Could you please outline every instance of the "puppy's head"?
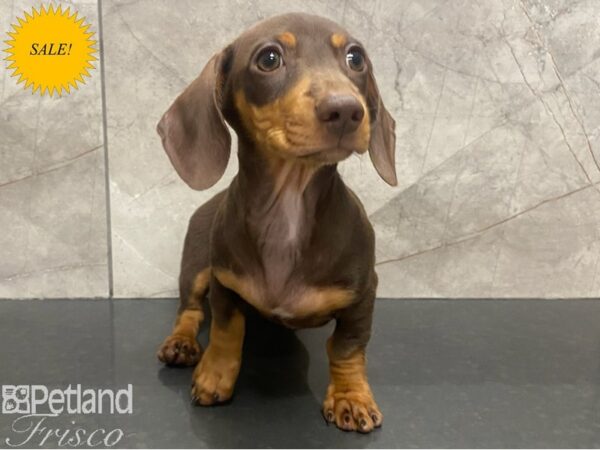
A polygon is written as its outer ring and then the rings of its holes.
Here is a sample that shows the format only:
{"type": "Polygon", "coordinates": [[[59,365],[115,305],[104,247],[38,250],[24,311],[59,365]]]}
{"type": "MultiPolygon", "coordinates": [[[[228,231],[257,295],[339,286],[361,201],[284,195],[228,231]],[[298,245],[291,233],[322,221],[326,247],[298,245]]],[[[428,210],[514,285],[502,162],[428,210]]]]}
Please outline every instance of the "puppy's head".
{"type": "Polygon", "coordinates": [[[363,153],[368,150],[376,170],[387,183],[396,185],[394,158],[395,144],[394,121],[382,103],[372,71],[372,65],[360,43],[335,23],[319,17],[303,14],[287,14],[263,21],[244,33],[222,51],[211,58],[197,79],[176,100],[157,125],[164,147],[181,178],[194,189],[205,189],[213,185],[222,175],[229,159],[231,139],[225,124],[226,119],[241,137],[253,143],[253,147],[267,156],[301,161],[316,165],[332,164],[341,161],[354,152],[363,153]]]}

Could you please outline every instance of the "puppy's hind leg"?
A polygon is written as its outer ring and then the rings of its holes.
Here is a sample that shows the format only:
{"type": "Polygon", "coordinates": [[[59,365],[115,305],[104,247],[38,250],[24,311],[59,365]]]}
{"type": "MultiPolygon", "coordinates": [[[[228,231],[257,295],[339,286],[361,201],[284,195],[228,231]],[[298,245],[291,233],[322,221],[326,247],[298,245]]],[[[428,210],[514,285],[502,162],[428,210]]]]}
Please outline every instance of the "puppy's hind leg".
{"type": "Polygon", "coordinates": [[[196,211],[191,218],[185,240],[181,265],[181,270],[179,279],[180,303],[175,324],[171,333],[162,344],[157,354],[159,360],[168,365],[178,365],[189,366],[197,364],[202,355],[202,349],[197,341],[197,335],[204,318],[203,303],[207,293],[211,276],[210,259],[209,261],[210,231],[212,222],[225,191],[215,196],[196,211]]]}

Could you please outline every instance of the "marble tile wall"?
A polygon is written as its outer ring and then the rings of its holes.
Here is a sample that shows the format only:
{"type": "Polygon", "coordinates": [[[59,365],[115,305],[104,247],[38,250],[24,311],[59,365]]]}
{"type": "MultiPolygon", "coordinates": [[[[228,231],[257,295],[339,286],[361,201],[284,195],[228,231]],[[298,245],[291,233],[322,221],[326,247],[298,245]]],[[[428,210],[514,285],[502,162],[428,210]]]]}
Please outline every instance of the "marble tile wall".
{"type": "MultiPolygon", "coordinates": [[[[84,88],[59,100],[38,97],[18,88],[4,68],[0,114],[0,274],[0,297],[107,296],[110,291],[116,297],[175,297],[180,253],[188,218],[197,206],[227,185],[238,168],[233,157],[224,178],[208,192],[193,192],[178,178],[163,151],[155,131],[156,122],[178,93],[197,75],[208,58],[255,21],[274,14],[302,10],[332,18],[349,28],[366,43],[386,105],[396,118],[398,187],[390,188],[377,177],[367,158],[353,157],[339,166],[343,176],[364,202],[377,234],[377,268],[380,275],[380,297],[600,297],[600,3],[594,0],[505,0],[488,3],[474,0],[280,1],[268,0],[130,1],[105,0],[101,3],[105,68],[103,81],[98,70],[84,88]],[[101,82],[106,93],[106,143],[103,139],[101,82]],[[106,227],[105,189],[110,199],[110,231],[106,227]],[[105,146],[109,165],[104,167],[105,146]]],[[[29,4],[20,0],[0,7],[2,26],[29,4]]],[[[97,30],[97,4],[92,1],[76,5],[97,30]]]]}
{"type": "MultiPolygon", "coordinates": [[[[18,85],[3,61],[0,70],[1,85],[0,90],[0,298],[101,297],[106,297],[109,291],[106,216],[105,173],[102,119],[101,80],[97,71],[74,93],[58,99],[31,93],[18,85]]],[[[21,0],[0,2],[0,24],[3,37],[18,16],[23,17],[25,9],[31,12],[32,2],[21,0]]],[[[75,7],[97,33],[98,5],[93,2],[77,2],[75,7]]],[[[8,55],[2,52],[2,60],[8,55]]]]}

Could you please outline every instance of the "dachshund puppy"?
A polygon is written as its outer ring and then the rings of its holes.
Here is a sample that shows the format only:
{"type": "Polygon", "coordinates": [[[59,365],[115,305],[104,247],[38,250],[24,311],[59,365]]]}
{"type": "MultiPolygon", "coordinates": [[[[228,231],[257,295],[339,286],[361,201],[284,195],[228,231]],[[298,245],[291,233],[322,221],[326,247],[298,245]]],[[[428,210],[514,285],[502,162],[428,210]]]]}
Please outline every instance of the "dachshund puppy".
{"type": "Polygon", "coordinates": [[[180,305],[174,329],[157,353],[160,360],[169,365],[196,365],[191,396],[201,405],[219,404],[231,398],[241,365],[246,313],[250,307],[272,320],[291,328],[319,326],[335,318],[336,328],[327,343],[330,381],[323,405],[324,418],[342,429],[368,432],[381,425],[383,417],[374,399],[366,377],[365,350],[370,334],[376,287],[374,233],[359,199],[343,182],[335,166],[353,153],[364,154],[367,150],[379,175],[390,185],[396,185],[394,121],[381,101],[370,62],[361,43],[334,22],[316,16],[295,13],[273,17],[252,27],[219,53],[211,58],[197,79],[176,99],[157,125],[163,146],[178,174],[194,190],[210,189],[224,173],[229,159],[231,139],[226,123],[238,134],[239,171],[228,188],[213,197],[192,215],[185,240],[180,273],[180,305]],[[209,343],[204,353],[196,340],[203,317],[202,303],[208,292],[212,318],[209,343]]]}

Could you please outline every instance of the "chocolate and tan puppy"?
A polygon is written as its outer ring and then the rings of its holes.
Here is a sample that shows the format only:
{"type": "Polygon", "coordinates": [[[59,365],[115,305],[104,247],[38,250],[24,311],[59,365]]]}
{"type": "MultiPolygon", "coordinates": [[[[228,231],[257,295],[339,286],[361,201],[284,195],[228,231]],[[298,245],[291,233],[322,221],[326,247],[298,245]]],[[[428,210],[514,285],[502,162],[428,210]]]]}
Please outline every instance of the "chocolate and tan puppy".
{"type": "Polygon", "coordinates": [[[377,281],[374,269],[374,232],[359,200],[338,175],[336,164],[354,153],[368,153],[377,171],[389,185],[396,185],[394,121],[382,103],[369,60],[362,45],[340,26],[324,18],[303,14],[284,14],[258,23],[209,60],[199,77],[178,97],[159,122],[158,131],[167,154],[182,179],[194,189],[206,189],[217,183],[229,161],[231,140],[226,121],[239,136],[239,172],[230,185],[197,210],[191,218],[183,250],[180,279],[180,305],[175,327],[158,352],[159,360],[172,365],[196,365],[191,396],[203,406],[230,400],[240,368],[245,328],[244,311],[251,306],[265,316],[290,328],[319,326],[335,318],[336,329],[326,344],[330,365],[330,382],[322,408],[325,419],[343,429],[368,432],[382,424],[382,415],[374,400],[366,377],[365,348],[369,339],[377,281]],[[212,314],[209,345],[203,355],[196,335],[203,320],[202,303],[208,292],[212,314]]]}

